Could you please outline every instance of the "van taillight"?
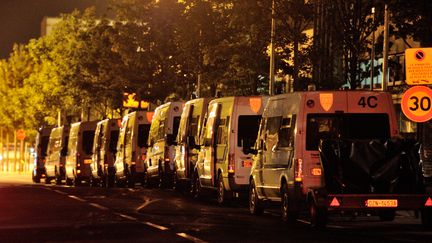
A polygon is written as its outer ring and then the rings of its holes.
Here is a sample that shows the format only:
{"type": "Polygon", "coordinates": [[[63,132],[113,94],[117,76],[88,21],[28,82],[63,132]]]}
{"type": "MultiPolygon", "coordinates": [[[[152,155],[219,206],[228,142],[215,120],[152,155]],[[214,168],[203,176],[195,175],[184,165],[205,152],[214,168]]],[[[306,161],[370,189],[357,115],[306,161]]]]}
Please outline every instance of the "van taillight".
{"type": "Polygon", "coordinates": [[[228,173],[235,173],[235,158],[234,154],[229,154],[228,159],[228,173]]]}
{"type": "Polygon", "coordinates": [[[295,162],[295,181],[297,182],[301,182],[303,177],[303,170],[302,166],[303,164],[303,160],[301,159],[296,159],[295,162]]]}
{"type": "Polygon", "coordinates": [[[322,171],[321,168],[312,168],[311,171],[311,175],[316,176],[320,176],[322,175],[322,171]]]}
{"type": "Polygon", "coordinates": [[[170,162],[170,158],[169,147],[167,146],[165,146],[164,153],[164,159],[165,163],[169,163],[170,162]]]}
{"type": "Polygon", "coordinates": [[[76,159],[77,167],[80,167],[80,153],[76,153],[76,159]]]}

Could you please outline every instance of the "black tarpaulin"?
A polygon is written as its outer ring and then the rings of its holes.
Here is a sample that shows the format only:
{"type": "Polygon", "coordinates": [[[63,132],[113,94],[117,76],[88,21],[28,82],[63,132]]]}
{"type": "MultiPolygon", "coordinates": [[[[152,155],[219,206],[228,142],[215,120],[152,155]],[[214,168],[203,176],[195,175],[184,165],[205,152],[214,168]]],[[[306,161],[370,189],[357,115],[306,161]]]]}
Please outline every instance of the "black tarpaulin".
{"type": "Polygon", "coordinates": [[[321,140],[319,145],[320,157],[324,173],[326,188],[329,193],[421,193],[424,187],[419,164],[420,160],[419,153],[419,144],[413,140],[394,138],[384,142],[377,140],[359,140],[337,139],[321,140]]]}

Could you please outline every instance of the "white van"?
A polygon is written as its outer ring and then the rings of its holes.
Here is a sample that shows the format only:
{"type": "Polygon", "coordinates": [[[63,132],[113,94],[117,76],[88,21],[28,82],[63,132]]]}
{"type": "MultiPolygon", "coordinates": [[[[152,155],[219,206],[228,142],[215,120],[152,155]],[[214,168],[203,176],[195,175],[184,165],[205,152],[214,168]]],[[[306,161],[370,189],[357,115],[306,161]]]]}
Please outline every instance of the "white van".
{"type": "Polygon", "coordinates": [[[52,128],[53,127],[43,127],[38,130],[38,133],[35,140],[36,140],[35,148],[36,148],[34,160],[34,168],[32,174],[32,178],[33,182],[38,183],[40,183],[41,178],[46,178],[46,174],[45,165],[47,154],[49,139],[52,128]]]}
{"type": "Polygon", "coordinates": [[[56,179],[56,184],[61,184],[63,179],[65,179],[65,164],[68,146],[69,130],[69,126],[63,126],[57,127],[52,129],[50,135],[48,145],[46,161],[45,166],[46,173],[46,177],[45,181],[48,185],[52,179],[56,179]]]}
{"type": "Polygon", "coordinates": [[[115,163],[115,178],[117,186],[123,186],[126,184],[130,187],[134,186],[136,181],[143,183],[145,168],[144,161],[146,157],[147,149],[147,141],[151,123],[154,113],[149,111],[137,111],[126,115],[123,118],[122,124],[117,145],[117,151],[115,163]]]}
{"type": "Polygon", "coordinates": [[[91,166],[92,172],[91,181],[90,185],[95,185],[99,182],[103,186],[112,187],[114,183],[115,171],[114,165],[115,159],[116,148],[118,140],[119,134],[119,125],[121,121],[120,119],[106,119],[97,123],[97,127],[96,127],[93,145],[92,156],[92,162],[91,166]]]}
{"type": "Polygon", "coordinates": [[[70,130],[69,135],[68,150],[66,158],[66,183],[70,185],[72,182],[75,186],[79,186],[84,181],[89,182],[91,175],[91,170],[90,166],[92,162],[91,156],[92,156],[93,143],[97,121],[89,121],[85,122],[81,122],[73,123],[70,130]]]}
{"type": "Polygon", "coordinates": [[[158,182],[159,186],[163,187],[173,182],[174,168],[174,162],[176,139],[179,126],[181,113],[183,108],[184,102],[177,101],[175,102],[169,102],[156,108],[154,116],[151,125],[148,141],[149,148],[146,161],[146,168],[145,177],[147,183],[152,183],[154,180],[158,182]]]}
{"type": "Polygon", "coordinates": [[[201,98],[195,99],[186,102],[182,112],[176,141],[178,142],[175,151],[175,165],[174,186],[177,188],[182,188],[189,185],[191,180],[197,159],[200,147],[199,142],[200,136],[203,126],[205,116],[210,98],[201,98]]]}
{"type": "Polygon", "coordinates": [[[251,150],[254,145],[259,127],[261,117],[267,97],[259,96],[252,96],[248,97],[228,97],[212,100],[209,104],[206,124],[202,134],[201,143],[202,145],[195,168],[191,191],[197,197],[200,193],[202,188],[209,188],[217,190],[217,200],[221,205],[228,198],[242,192],[247,192],[249,184],[249,178],[252,161],[252,157],[251,150]]]}
{"type": "Polygon", "coordinates": [[[250,183],[249,202],[251,214],[258,214],[262,213],[265,201],[281,202],[282,217],[285,221],[295,219],[299,212],[309,207],[312,225],[325,224],[326,206],[325,198],[319,195],[324,185],[324,172],[320,160],[320,154],[318,150],[320,139],[378,139],[383,140],[398,135],[398,128],[395,113],[392,102],[391,94],[383,92],[353,91],[324,91],[320,92],[299,92],[277,95],[270,98],[264,111],[256,146],[256,154],[249,179],[250,183]]]}

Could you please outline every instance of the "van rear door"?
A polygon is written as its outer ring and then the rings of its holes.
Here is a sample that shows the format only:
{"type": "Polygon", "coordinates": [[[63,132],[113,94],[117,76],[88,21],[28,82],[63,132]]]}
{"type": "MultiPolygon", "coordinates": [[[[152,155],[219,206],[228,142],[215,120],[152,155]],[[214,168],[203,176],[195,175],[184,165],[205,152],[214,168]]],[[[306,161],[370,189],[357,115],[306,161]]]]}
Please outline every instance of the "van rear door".
{"type": "Polygon", "coordinates": [[[232,150],[234,147],[234,156],[229,154],[228,163],[234,163],[234,169],[235,175],[234,182],[238,185],[249,185],[249,179],[252,163],[252,155],[249,150],[253,148],[256,141],[264,105],[263,97],[239,97],[236,103],[235,109],[233,113],[233,126],[231,129],[236,131],[236,136],[234,142],[230,146],[232,150]]]}

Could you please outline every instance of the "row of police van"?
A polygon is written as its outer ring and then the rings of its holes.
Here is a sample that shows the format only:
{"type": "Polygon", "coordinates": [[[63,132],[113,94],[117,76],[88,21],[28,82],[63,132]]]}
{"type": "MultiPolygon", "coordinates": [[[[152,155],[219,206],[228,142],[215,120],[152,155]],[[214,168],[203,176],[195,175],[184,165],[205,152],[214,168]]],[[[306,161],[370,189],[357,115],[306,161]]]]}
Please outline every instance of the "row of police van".
{"type": "Polygon", "coordinates": [[[57,184],[80,185],[84,182],[92,186],[134,186],[139,183],[148,186],[171,187],[189,192],[196,198],[202,197],[204,191],[214,191],[215,198],[219,204],[224,204],[232,198],[248,195],[250,213],[257,215],[262,214],[266,206],[279,204],[283,221],[292,221],[307,211],[313,226],[324,226],[331,211],[345,212],[349,211],[375,213],[383,220],[394,220],[396,210],[415,210],[420,212],[423,225],[432,227],[432,190],[425,181],[432,176],[422,173],[417,144],[393,139],[398,136],[398,126],[391,95],[384,92],[346,91],[331,91],[325,92],[311,91],[277,95],[270,97],[262,96],[211,98],[201,98],[183,102],[170,102],[156,108],[154,112],[146,111],[135,111],[119,119],[75,123],[70,126],[41,129],[36,143],[38,154],[32,179],[38,183],[43,177],[47,184],[54,180],[57,184]]]}

